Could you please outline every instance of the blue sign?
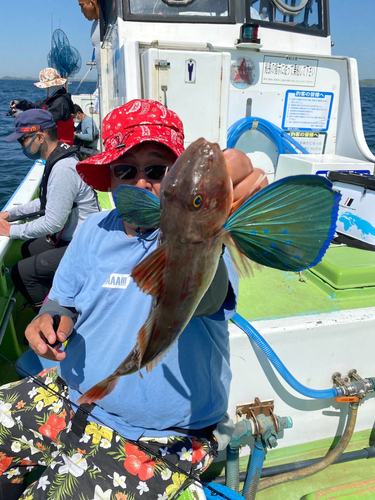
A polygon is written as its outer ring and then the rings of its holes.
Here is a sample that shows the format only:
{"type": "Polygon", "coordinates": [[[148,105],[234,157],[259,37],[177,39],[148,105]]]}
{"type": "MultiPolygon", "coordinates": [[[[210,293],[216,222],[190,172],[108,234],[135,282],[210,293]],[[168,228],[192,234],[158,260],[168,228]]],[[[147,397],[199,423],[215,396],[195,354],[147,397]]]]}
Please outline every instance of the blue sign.
{"type": "Polygon", "coordinates": [[[334,95],[332,92],[324,92],[312,90],[289,90],[286,92],[282,126],[283,130],[291,130],[324,132],[328,130],[330,121],[331,114],[334,95]]]}

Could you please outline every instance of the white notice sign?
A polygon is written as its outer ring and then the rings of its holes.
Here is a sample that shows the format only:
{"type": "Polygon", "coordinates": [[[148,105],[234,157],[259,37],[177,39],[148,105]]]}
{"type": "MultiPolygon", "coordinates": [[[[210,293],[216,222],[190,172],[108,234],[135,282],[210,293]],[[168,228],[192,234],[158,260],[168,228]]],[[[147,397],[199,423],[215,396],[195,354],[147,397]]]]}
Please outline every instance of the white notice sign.
{"type": "Polygon", "coordinates": [[[294,139],[311,154],[323,154],[325,150],[325,144],[327,136],[327,133],[306,131],[285,131],[294,139]]]}
{"type": "Polygon", "coordinates": [[[293,85],[300,85],[306,87],[314,87],[318,68],[318,59],[308,59],[291,56],[280,57],[276,56],[264,56],[262,76],[262,83],[293,85]]]}
{"type": "Polygon", "coordinates": [[[286,94],[282,126],[283,130],[294,130],[317,131],[324,132],[328,130],[332,107],[333,99],[333,92],[287,90],[286,94]]]}

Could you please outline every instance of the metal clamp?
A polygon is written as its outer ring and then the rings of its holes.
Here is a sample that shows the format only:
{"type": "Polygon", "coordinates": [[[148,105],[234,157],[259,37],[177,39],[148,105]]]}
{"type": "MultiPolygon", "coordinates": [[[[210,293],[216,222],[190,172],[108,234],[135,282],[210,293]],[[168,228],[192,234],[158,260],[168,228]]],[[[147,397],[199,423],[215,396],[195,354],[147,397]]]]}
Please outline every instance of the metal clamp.
{"type": "Polygon", "coordinates": [[[156,61],[155,59],[155,68],[163,70],[166,70],[170,68],[170,62],[166,60],[161,60],[157,59],[156,61]]]}
{"type": "Polygon", "coordinates": [[[373,385],[370,380],[362,378],[357,374],[357,370],[353,369],[348,372],[348,375],[345,377],[341,377],[341,373],[335,372],[332,376],[335,385],[341,389],[343,396],[353,397],[357,397],[361,400],[370,392],[374,391],[373,385]]]}

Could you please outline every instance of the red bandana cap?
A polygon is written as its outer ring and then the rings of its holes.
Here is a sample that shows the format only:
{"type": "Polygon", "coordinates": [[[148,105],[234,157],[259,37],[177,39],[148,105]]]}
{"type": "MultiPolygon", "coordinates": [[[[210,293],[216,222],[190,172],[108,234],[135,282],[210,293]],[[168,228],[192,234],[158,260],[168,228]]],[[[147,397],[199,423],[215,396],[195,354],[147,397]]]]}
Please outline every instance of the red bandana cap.
{"type": "Polygon", "coordinates": [[[157,101],[136,99],[116,108],[105,117],[102,124],[102,137],[105,151],[78,163],[76,167],[77,171],[86,184],[99,191],[108,191],[110,187],[110,177],[107,166],[116,160],[133,147],[143,142],[154,141],[169,147],[178,157],[184,150],[184,135],[182,122],[176,114],[157,101]]]}

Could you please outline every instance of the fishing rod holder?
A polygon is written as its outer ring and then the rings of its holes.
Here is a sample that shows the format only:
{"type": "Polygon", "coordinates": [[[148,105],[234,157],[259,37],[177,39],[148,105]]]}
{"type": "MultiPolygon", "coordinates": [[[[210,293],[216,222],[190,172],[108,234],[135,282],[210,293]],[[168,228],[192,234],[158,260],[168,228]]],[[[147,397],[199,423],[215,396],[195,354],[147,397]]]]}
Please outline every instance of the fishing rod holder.
{"type": "Polygon", "coordinates": [[[358,397],[361,401],[369,392],[373,392],[375,389],[374,384],[371,379],[361,378],[363,377],[359,376],[356,369],[351,369],[346,377],[342,377],[340,372],[335,372],[332,376],[334,386],[342,390],[341,391],[342,395],[352,397],[358,397]]]}

